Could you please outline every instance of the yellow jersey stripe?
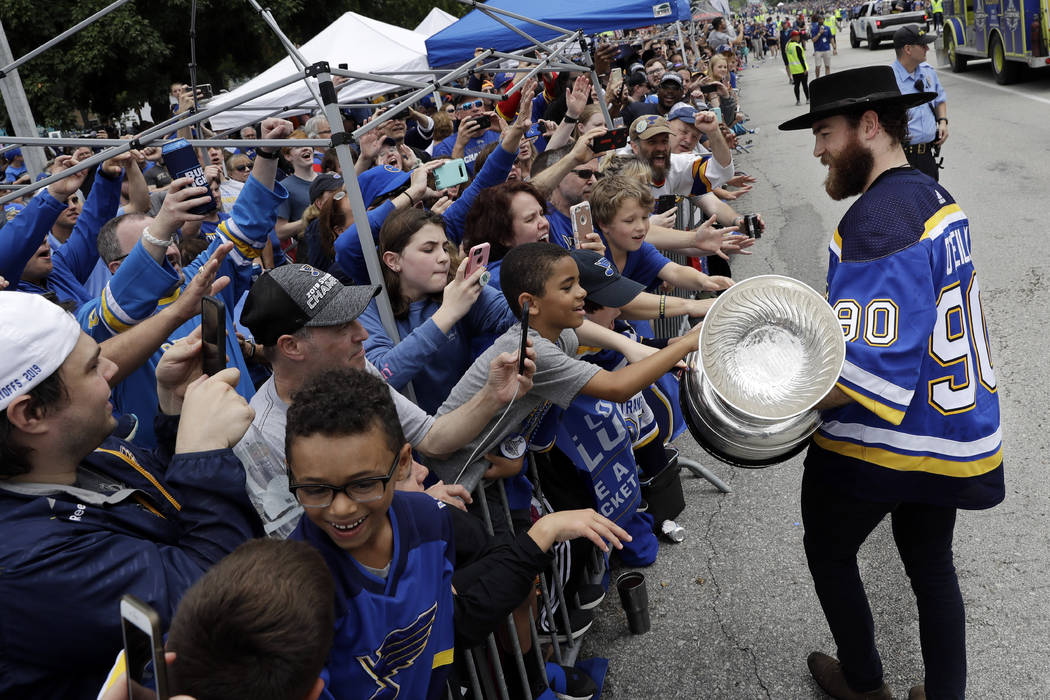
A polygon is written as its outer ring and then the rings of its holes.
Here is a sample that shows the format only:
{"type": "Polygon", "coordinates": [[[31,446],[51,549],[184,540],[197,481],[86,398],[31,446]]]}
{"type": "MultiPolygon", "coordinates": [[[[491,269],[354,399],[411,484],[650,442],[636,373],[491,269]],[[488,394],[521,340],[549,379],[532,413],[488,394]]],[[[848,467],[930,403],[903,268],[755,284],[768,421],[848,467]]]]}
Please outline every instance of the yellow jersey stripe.
{"type": "Polygon", "coordinates": [[[924,231],[919,240],[921,240],[933,237],[933,233],[941,226],[946,218],[954,214],[961,214],[963,210],[956,204],[951,204],[943,207],[927,220],[924,225],[924,231]]]}
{"type": "Polygon", "coordinates": [[[860,405],[884,420],[894,425],[900,425],[906,413],[883,404],[868,396],[860,393],[840,383],[836,385],[845,393],[852,398],[860,405]]]}
{"type": "Polygon", "coordinates": [[[1002,463],[1001,448],[991,455],[977,460],[963,462],[940,459],[936,457],[900,454],[884,449],[831,439],[821,434],[816,434],[813,439],[816,444],[829,451],[848,457],[898,471],[917,471],[952,477],[973,477],[992,471],[1002,463]]]}
{"type": "Polygon", "coordinates": [[[454,649],[451,648],[434,655],[432,668],[438,668],[442,666],[450,665],[454,659],[454,649]]]}
{"type": "Polygon", "coordinates": [[[707,192],[712,191],[711,183],[706,173],[708,162],[708,158],[702,158],[695,161],[692,168],[694,179],[699,178],[703,183],[707,192]]]}
{"type": "Polygon", "coordinates": [[[108,288],[103,290],[100,307],[102,321],[115,333],[121,333],[131,328],[133,324],[126,323],[118,317],[110,307],[108,288]]]}

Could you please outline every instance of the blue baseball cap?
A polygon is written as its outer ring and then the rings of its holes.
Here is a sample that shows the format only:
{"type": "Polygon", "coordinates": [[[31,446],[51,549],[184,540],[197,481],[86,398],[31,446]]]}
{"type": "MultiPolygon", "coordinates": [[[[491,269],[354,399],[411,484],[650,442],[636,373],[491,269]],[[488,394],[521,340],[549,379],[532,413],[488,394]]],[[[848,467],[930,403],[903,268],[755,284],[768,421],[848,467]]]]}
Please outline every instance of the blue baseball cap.
{"type": "Polygon", "coordinates": [[[694,124],[696,109],[690,105],[680,102],[674,105],[668,113],[666,117],[668,121],[676,120],[680,120],[690,124],[694,124]]]}
{"type": "Polygon", "coordinates": [[[501,89],[514,79],[514,74],[509,72],[504,72],[502,73],[497,73],[493,79],[493,88],[497,90],[501,89]]]}
{"type": "Polygon", "coordinates": [[[3,154],[5,158],[9,161],[13,160],[16,156],[17,157],[23,156],[20,148],[14,148],[3,154]]]}
{"type": "Polygon", "coordinates": [[[388,196],[400,189],[404,189],[410,179],[410,174],[389,165],[371,167],[359,176],[359,183],[362,193],[365,206],[369,208],[379,197],[388,196]]]}

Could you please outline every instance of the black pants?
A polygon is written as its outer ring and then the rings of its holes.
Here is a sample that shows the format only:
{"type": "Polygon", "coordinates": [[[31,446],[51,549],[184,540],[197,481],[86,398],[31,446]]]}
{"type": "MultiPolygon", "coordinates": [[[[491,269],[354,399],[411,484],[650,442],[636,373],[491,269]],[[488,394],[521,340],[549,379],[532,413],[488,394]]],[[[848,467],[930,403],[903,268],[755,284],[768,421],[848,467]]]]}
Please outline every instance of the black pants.
{"type": "Polygon", "coordinates": [[[911,503],[878,503],[859,500],[839,490],[806,468],[803,479],[801,499],[805,549],[816,592],[837,646],[837,653],[849,686],[860,692],[876,689],[882,684],[883,667],[875,645],[873,619],[857,566],[857,553],[862,543],[888,513],[891,517],[893,536],[917,601],[921,650],[925,667],[926,698],[964,698],[966,675],[965,622],[964,607],[953,563],[952,541],[956,512],[953,508],[911,503]]]}
{"type": "Polygon", "coordinates": [[[928,175],[939,182],[939,168],[932,152],[930,145],[928,143],[923,153],[918,153],[905,149],[905,153],[908,161],[913,167],[928,175]]]}
{"type": "Polygon", "coordinates": [[[810,95],[808,85],[808,73],[804,72],[802,73],[792,74],[794,92],[797,102],[800,98],[800,93],[799,89],[801,85],[803,91],[808,102],[810,95]]]}

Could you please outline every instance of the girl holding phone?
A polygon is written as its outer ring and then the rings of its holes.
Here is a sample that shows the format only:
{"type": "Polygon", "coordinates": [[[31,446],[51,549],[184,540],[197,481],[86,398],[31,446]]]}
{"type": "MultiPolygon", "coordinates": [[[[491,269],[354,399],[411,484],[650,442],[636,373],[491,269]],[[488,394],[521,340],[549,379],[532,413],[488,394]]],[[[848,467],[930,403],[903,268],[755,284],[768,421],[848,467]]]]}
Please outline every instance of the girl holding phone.
{"type": "Polygon", "coordinates": [[[412,381],[418,405],[430,414],[435,413],[482,347],[517,321],[499,290],[482,283],[483,267],[466,276],[467,260],[460,261],[455,249],[446,236],[443,216],[410,207],[395,213],[386,220],[379,234],[379,248],[382,270],[401,339],[395,345],[384,330],[374,301],[359,319],[371,336],[364,343],[367,359],[382,372],[391,386],[400,389],[412,381]]]}

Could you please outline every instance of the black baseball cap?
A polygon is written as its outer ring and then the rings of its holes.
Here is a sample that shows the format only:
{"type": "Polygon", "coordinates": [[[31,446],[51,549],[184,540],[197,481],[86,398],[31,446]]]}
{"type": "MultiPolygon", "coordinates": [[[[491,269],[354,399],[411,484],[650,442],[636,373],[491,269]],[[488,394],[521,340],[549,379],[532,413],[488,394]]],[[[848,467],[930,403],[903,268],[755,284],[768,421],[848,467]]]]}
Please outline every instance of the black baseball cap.
{"type": "Polygon", "coordinates": [[[343,188],[344,182],[340,174],[336,173],[320,173],[311,183],[309,189],[309,198],[311,203],[316,201],[325,192],[339,190],[343,188]]]}
{"type": "Polygon", "coordinates": [[[934,43],[936,37],[927,33],[924,29],[920,29],[918,25],[906,25],[896,31],[893,35],[893,42],[894,48],[899,48],[909,45],[921,45],[934,43]]]}
{"type": "Polygon", "coordinates": [[[280,336],[293,333],[304,327],[321,327],[341,325],[355,320],[382,288],[378,285],[344,286],[332,275],[306,264],[291,264],[279,267],[259,277],[247,295],[241,317],[242,324],[250,330],[256,341],[265,346],[274,346],[280,336]]]}
{"type": "Polygon", "coordinates": [[[619,308],[636,298],[644,289],[643,285],[620,275],[610,261],[595,251],[584,249],[576,249],[569,252],[579,268],[580,284],[587,293],[587,299],[603,306],[619,308]]]}

